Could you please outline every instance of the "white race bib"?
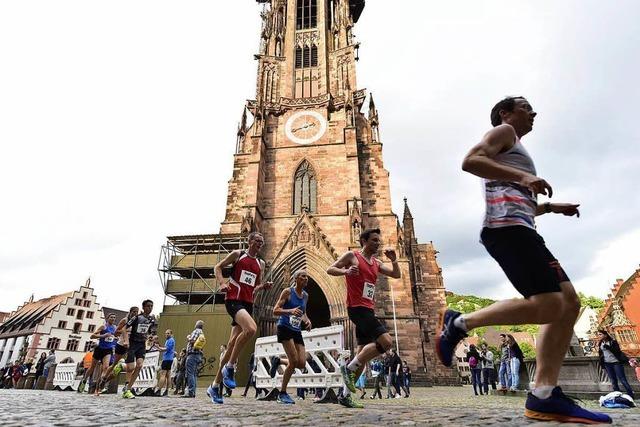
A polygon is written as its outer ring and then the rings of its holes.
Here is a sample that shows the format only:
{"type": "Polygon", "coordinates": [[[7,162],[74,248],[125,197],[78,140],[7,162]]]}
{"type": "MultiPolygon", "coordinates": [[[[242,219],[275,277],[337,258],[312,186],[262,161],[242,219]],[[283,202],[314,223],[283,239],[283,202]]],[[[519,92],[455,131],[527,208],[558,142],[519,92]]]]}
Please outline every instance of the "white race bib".
{"type": "Polygon", "coordinates": [[[136,332],[139,334],[147,334],[150,324],[146,323],[144,324],[140,324],[140,322],[137,326],[136,332]]]}
{"type": "Polygon", "coordinates": [[[289,320],[290,325],[294,328],[295,328],[299,329],[301,324],[302,318],[297,316],[290,315],[289,320]]]}
{"type": "Polygon", "coordinates": [[[112,336],[108,336],[110,337],[106,337],[104,340],[105,342],[109,342],[110,343],[114,341],[114,337],[112,336]]]}
{"type": "Polygon", "coordinates": [[[375,289],[375,285],[371,283],[365,282],[363,288],[363,290],[362,297],[369,300],[373,300],[374,298],[375,289]]]}
{"type": "Polygon", "coordinates": [[[240,282],[243,284],[251,286],[255,286],[255,283],[257,279],[257,274],[244,270],[242,270],[240,277],[240,282]]]}

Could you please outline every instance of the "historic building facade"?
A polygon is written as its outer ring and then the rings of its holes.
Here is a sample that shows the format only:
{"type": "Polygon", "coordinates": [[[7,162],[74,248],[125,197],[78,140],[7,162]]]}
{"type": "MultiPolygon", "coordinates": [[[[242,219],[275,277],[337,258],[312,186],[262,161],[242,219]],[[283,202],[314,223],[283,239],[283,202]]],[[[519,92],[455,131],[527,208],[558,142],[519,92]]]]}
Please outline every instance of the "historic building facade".
{"type": "Polygon", "coordinates": [[[309,315],[315,327],[344,324],[346,341],[353,349],[354,341],[352,328],[347,316],[344,279],[327,275],[325,270],[342,252],[360,248],[358,236],[366,228],[380,228],[385,246],[396,249],[402,273],[402,279],[380,278],[376,286],[376,314],[384,320],[399,344],[400,354],[412,367],[416,377],[431,383],[456,383],[459,379],[455,369],[446,369],[436,362],[434,339],[438,313],[445,305],[445,288],[433,243],[419,243],[415,234],[414,219],[405,199],[403,217],[399,218],[392,210],[388,171],[384,168],[379,114],[372,97],[357,84],[356,61],[358,44],[354,41],[354,27],[364,8],[364,0],[257,0],[263,4],[255,99],[247,102],[238,130],[233,175],[229,182],[225,216],[219,235],[169,237],[168,246],[178,249],[165,257],[167,261],[161,271],[169,274],[164,286],[167,293],[175,297],[182,305],[166,307],[164,315],[186,311],[204,313],[206,304],[222,300],[204,297],[207,289],[216,292],[210,265],[190,269],[186,266],[220,258],[212,247],[216,241],[232,241],[231,237],[259,231],[266,237],[262,255],[268,266],[267,278],[275,282],[272,289],[257,296],[255,313],[262,336],[276,333],[272,309],[281,290],[289,285],[291,273],[305,267],[309,274],[309,315]],[[195,290],[202,288],[201,296],[195,290]]]}

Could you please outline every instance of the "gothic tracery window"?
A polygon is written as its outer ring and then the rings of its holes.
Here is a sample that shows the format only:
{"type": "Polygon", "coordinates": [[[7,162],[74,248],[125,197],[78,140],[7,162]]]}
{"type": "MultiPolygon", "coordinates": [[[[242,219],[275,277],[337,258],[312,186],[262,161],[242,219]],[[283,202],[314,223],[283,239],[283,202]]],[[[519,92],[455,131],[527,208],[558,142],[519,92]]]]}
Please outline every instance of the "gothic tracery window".
{"type": "Polygon", "coordinates": [[[296,29],[298,30],[310,28],[315,28],[317,25],[317,0],[297,0],[296,21],[296,29]]]}
{"type": "Polygon", "coordinates": [[[317,209],[316,198],[317,200],[317,180],[314,172],[310,164],[306,160],[301,163],[296,172],[294,178],[293,209],[293,214],[300,214],[305,207],[309,213],[315,213],[317,209]]]}

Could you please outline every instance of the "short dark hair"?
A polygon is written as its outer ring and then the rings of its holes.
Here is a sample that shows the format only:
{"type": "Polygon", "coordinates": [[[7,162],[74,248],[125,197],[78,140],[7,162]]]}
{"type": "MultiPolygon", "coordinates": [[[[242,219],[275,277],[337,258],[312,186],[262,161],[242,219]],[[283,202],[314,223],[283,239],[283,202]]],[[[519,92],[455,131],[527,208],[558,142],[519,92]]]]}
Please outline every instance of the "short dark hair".
{"type": "Polygon", "coordinates": [[[360,241],[361,245],[369,239],[372,234],[380,234],[381,232],[379,228],[374,228],[376,229],[367,229],[360,234],[360,241]]]}
{"type": "Polygon", "coordinates": [[[143,308],[146,304],[151,303],[149,304],[153,305],[153,301],[149,299],[147,299],[142,302],[142,306],[143,308]]]}
{"type": "Polygon", "coordinates": [[[500,101],[492,108],[490,116],[491,124],[495,127],[502,124],[502,119],[500,115],[500,111],[504,110],[505,111],[512,112],[515,106],[516,100],[521,99],[526,99],[522,96],[510,96],[505,98],[500,101]]]}

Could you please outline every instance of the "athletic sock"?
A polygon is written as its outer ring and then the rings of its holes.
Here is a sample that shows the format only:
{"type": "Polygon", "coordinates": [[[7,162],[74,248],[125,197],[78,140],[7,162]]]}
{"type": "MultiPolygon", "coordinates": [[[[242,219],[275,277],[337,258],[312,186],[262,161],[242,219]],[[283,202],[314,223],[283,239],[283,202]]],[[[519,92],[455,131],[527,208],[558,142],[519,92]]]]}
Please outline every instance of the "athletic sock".
{"type": "Polygon", "coordinates": [[[468,332],[468,328],[466,324],[466,322],[464,318],[464,315],[461,315],[454,319],[453,325],[454,323],[454,326],[464,331],[464,332],[468,332]]]}
{"type": "Polygon", "coordinates": [[[550,397],[555,386],[538,386],[540,387],[535,387],[532,391],[533,395],[540,399],[546,399],[550,397]]]}
{"type": "Polygon", "coordinates": [[[218,389],[220,385],[219,384],[214,382],[211,387],[214,389],[218,389]]]}
{"type": "Polygon", "coordinates": [[[347,369],[353,372],[357,371],[357,370],[361,365],[360,361],[358,360],[357,356],[354,356],[354,357],[351,361],[347,366],[347,369]]]}
{"type": "Polygon", "coordinates": [[[235,364],[234,364],[230,362],[228,362],[225,366],[226,368],[230,368],[231,369],[235,368],[235,364]]]}

